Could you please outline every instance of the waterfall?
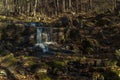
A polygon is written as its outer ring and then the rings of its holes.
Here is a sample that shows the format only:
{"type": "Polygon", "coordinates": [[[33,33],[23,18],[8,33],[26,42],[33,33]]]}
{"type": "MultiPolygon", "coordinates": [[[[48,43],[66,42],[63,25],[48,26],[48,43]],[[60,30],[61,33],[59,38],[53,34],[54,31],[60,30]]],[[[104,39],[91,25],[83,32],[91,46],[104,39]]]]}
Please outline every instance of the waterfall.
{"type": "Polygon", "coordinates": [[[50,39],[51,35],[50,37],[50,33],[47,28],[47,42],[48,42],[52,41],[50,39]]]}
{"type": "MultiPolygon", "coordinates": [[[[44,45],[44,41],[42,41],[42,28],[37,28],[37,42],[36,46],[38,46],[42,49],[43,53],[48,52],[48,47],[45,43],[44,45]]],[[[47,40],[47,37],[46,38],[47,40]]]]}
{"type": "Polygon", "coordinates": [[[42,29],[41,28],[37,28],[37,44],[43,43],[42,42],[42,29]]]}

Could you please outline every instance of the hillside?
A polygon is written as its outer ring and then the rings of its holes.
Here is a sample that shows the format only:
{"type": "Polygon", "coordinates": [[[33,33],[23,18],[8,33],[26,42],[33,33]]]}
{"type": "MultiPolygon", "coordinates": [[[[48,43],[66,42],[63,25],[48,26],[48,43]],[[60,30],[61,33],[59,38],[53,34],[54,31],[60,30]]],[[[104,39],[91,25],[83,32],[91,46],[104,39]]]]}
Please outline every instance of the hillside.
{"type": "Polygon", "coordinates": [[[0,0],[0,80],[120,80],[120,8],[119,10],[120,4],[120,0],[0,0]]]}
{"type": "MultiPolygon", "coordinates": [[[[60,37],[56,42],[60,45],[60,49],[73,50],[74,54],[69,53],[65,54],[61,51],[58,50],[58,51],[53,54],[49,53],[44,54],[40,51],[42,50],[34,49],[36,50],[28,48],[36,43],[36,39],[28,39],[29,42],[25,43],[23,41],[26,35],[36,35],[36,31],[34,28],[30,28],[28,33],[25,28],[24,24],[19,24],[16,22],[25,22],[30,19],[29,18],[23,19],[18,18],[1,16],[0,39],[1,44],[0,45],[0,79],[3,80],[35,80],[89,80],[98,80],[96,79],[105,80],[120,80],[120,49],[120,41],[119,43],[120,35],[120,16],[113,13],[107,12],[109,13],[96,14],[92,15],[88,14],[79,14],[75,15],[71,14],[63,14],[56,18],[57,17],[55,17],[51,19],[47,18],[41,22],[45,22],[45,26],[51,27],[55,27],[61,29],[61,27],[64,27],[67,32],[65,32],[65,36],[64,38],[60,37]],[[81,20],[83,24],[81,26],[81,20]]],[[[34,20],[33,17],[32,20],[34,20]]]]}

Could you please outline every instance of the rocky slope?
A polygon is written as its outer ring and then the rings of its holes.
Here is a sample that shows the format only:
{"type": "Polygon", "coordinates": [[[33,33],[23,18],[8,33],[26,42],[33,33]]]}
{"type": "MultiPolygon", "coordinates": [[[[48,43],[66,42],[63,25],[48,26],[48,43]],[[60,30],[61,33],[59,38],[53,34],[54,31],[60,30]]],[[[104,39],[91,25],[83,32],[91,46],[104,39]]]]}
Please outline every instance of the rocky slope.
{"type": "Polygon", "coordinates": [[[29,28],[26,26],[22,24],[20,24],[12,23],[16,21],[14,21],[10,22],[8,18],[7,20],[11,23],[3,24],[5,19],[1,18],[0,37],[0,69],[0,79],[3,80],[98,80],[96,79],[105,80],[120,80],[120,40],[119,42],[120,36],[120,16],[107,12],[109,13],[91,15],[89,14],[81,14],[75,15],[71,14],[67,15],[65,14],[53,19],[52,21],[47,20],[45,26],[52,27],[56,27],[60,29],[64,27],[63,33],[64,33],[63,37],[59,38],[60,39],[56,42],[59,43],[61,49],[71,50],[75,52],[74,54],[62,54],[62,52],[61,51],[57,51],[54,55],[48,54],[43,54],[38,50],[31,50],[29,46],[33,46],[36,42],[35,38],[36,32],[37,31],[33,28],[29,28]],[[33,36],[35,37],[30,37],[33,36]]]}

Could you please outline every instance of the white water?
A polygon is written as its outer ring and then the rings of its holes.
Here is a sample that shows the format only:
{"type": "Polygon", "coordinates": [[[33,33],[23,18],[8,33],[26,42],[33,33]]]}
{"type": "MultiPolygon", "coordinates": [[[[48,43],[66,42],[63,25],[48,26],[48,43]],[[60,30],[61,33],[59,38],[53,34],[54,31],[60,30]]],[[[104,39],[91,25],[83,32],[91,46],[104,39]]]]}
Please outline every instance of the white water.
{"type": "Polygon", "coordinates": [[[50,51],[48,50],[48,46],[47,45],[43,43],[40,43],[35,45],[38,46],[42,49],[43,53],[50,51]]]}
{"type": "Polygon", "coordinates": [[[37,44],[42,43],[42,29],[41,28],[37,28],[37,44]]]}
{"type": "Polygon", "coordinates": [[[37,28],[37,42],[36,46],[38,46],[42,49],[43,53],[48,52],[48,46],[45,44],[44,43],[42,40],[42,28],[37,28]]]}

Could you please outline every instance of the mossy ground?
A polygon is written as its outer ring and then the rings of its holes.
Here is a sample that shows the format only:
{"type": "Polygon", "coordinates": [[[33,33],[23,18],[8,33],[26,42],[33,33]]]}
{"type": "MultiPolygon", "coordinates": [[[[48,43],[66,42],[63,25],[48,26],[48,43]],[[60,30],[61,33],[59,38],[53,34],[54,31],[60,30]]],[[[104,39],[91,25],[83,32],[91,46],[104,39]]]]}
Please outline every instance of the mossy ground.
{"type": "MultiPolygon", "coordinates": [[[[0,16],[0,42],[1,40],[0,47],[0,63],[1,69],[5,70],[8,76],[4,76],[3,78],[7,78],[11,80],[14,78],[20,80],[89,80],[100,79],[101,77],[101,80],[120,80],[120,68],[119,66],[120,62],[119,57],[120,41],[119,43],[120,35],[119,37],[120,31],[120,23],[119,25],[120,20],[119,15],[112,14],[112,13],[108,14],[104,13],[106,14],[88,15],[84,15],[79,14],[77,15],[68,15],[64,14],[53,18],[49,18],[45,17],[42,21],[46,23],[45,25],[49,27],[63,27],[67,28],[66,32],[65,37],[59,40],[58,39],[58,43],[64,47],[65,43],[70,44],[67,46],[69,51],[69,49],[75,50],[75,54],[63,54],[59,51],[59,55],[57,51],[55,55],[39,55],[34,51],[27,49],[28,46],[34,45],[35,41],[36,40],[32,40],[32,42],[26,43],[24,43],[24,39],[23,36],[27,35],[28,32],[25,29],[24,25],[12,24],[9,25],[9,23],[18,22],[42,22],[37,18],[40,16],[36,17],[31,17],[23,15],[24,16],[10,17],[4,16],[0,16]],[[81,22],[83,19],[83,27],[81,27],[81,22]],[[14,76],[9,76],[9,73],[13,75],[14,76]],[[22,48],[17,48],[20,46],[22,48]]],[[[29,33],[30,34],[34,34],[34,29],[31,29],[29,33]]]]}

